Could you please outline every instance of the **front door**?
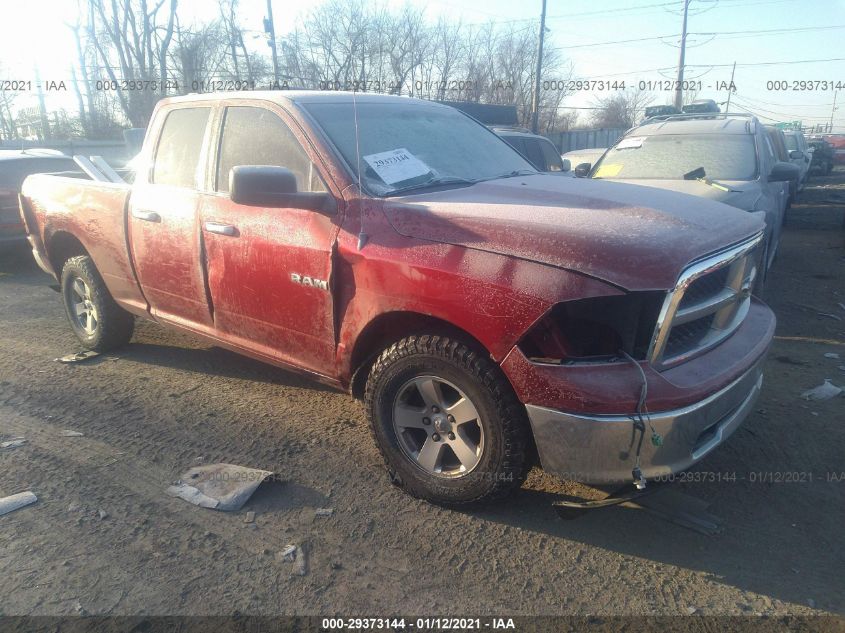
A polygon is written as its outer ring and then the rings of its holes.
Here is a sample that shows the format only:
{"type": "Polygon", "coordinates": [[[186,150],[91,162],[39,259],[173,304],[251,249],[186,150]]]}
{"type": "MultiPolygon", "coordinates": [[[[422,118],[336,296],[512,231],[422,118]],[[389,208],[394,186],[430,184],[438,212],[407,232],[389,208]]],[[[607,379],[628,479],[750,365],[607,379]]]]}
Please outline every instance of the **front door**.
{"type": "Polygon", "coordinates": [[[286,167],[296,174],[298,191],[326,191],[320,176],[280,112],[257,106],[228,106],[224,112],[218,152],[214,191],[204,196],[200,211],[202,235],[207,259],[207,276],[214,322],[221,335],[235,343],[279,360],[323,374],[332,374],[334,369],[335,337],[331,287],[332,265],[331,252],[338,230],[336,215],[296,208],[267,208],[234,204],[228,196],[230,169],[239,165],[266,165],[286,167]]]}

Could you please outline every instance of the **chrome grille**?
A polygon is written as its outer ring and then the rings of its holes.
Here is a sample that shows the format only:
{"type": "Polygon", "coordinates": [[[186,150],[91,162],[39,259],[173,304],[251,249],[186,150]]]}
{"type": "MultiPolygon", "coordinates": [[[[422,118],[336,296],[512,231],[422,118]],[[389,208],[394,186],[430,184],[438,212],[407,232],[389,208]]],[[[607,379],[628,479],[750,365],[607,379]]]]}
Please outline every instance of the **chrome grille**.
{"type": "Polygon", "coordinates": [[[680,304],[681,308],[706,300],[721,291],[726,286],[729,267],[723,267],[708,274],[704,275],[692,281],[686,290],[680,304]]]}
{"type": "Polygon", "coordinates": [[[675,288],[667,295],[656,327],[649,354],[652,364],[658,368],[664,368],[681,362],[716,345],[728,336],[741,324],[749,309],[753,284],[756,276],[762,235],[758,235],[750,240],[693,264],[683,272],[675,288]]]}

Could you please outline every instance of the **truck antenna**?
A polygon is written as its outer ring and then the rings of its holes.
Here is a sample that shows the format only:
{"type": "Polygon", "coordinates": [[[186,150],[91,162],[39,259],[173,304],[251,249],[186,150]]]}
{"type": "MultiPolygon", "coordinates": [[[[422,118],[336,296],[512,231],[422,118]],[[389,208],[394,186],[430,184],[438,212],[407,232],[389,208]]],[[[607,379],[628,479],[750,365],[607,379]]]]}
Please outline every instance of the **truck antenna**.
{"type": "Polygon", "coordinates": [[[367,242],[368,236],[365,230],[364,219],[364,213],[362,193],[361,158],[360,153],[358,117],[356,96],[356,92],[353,88],[352,97],[355,132],[356,154],[358,189],[360,227],[359,231],[357,248],[360,251],[367,242]]]}

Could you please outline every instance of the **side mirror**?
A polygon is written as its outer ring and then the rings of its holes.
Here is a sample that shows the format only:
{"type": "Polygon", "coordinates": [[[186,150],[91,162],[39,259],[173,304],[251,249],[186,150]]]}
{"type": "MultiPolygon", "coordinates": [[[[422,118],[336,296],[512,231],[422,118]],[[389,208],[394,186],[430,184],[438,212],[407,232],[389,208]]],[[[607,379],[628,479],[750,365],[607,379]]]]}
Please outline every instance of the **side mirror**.
{"type": "Polygon", "coordinates": [[[568,159],[562,159],[562,172],[568,172],[572,169],[570,160],[568,159]]]}
{"type": "Polygon", "coordinates": [[[768,182],[783,182],[797,180],[800,176],[800,169],[795,165],[791,163],[777,162],[773,167],[768,177],[768,182]]]}
{"type": "Polygon", "coordinates": [[[579,163],[575,168],[574,172],[575,176],[581,178],[588,177],[592,167],[592,163],[579,163]]]}
{"type": "Polygon", "coordinates": [[[277,208],[296,208],[324,212],[335,212],[335,201],[331,194],[323,192],[298,192],[296,178],[292,171],[286,168],[274,166],[243,165],[232,167],[229,176],[229,196],[234,203],[250,206],[277,208]]]}
{"type": "Polygon", "coordinates": [[[789,153],[789,158],[791,159],[795,159],[795,160],[804,158],[804,154],[799,150],[791,150],[789,153]]]}

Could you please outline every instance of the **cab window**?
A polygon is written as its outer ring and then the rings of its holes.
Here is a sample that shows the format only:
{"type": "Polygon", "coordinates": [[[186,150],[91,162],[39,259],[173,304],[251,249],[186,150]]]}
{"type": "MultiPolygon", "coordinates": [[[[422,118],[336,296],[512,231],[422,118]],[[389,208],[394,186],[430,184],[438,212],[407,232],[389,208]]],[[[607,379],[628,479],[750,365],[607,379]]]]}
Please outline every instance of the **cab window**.
{"type": "Polygon", "coordinates": [[[539,140],[534,138],[524,138],[525,148],[524,154],[536,169],[540,171],[547,171],[543,154],[541,150],[539,140]]]}
{"type": "Polygon", "coordinates": [[[197,188],[197,172],[205,133],[211,109],[207,107],[199,108],[183,108],[174,110],[169,113],[162,128],[155,155],[152,179],[152,183],[180,187],[197,188]]]}
{"type": "Polygon", "coordinates": [[[312,163],[287,125],[273,112],[263,108],[247,106],[234,106],[226,108],[220,147],[216,179],[216,192],[229,192],[229,176],[231,168],[241,165],[262,165],[283,167],[292,171],[296,178],[298,190],[302,192],[326,192],[325,187],[312,163]]]}

